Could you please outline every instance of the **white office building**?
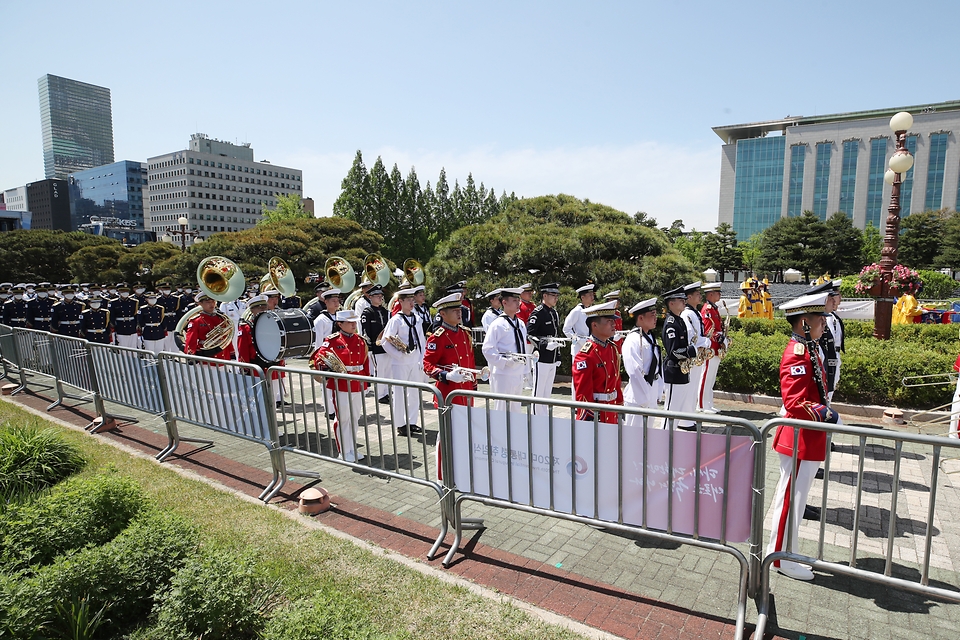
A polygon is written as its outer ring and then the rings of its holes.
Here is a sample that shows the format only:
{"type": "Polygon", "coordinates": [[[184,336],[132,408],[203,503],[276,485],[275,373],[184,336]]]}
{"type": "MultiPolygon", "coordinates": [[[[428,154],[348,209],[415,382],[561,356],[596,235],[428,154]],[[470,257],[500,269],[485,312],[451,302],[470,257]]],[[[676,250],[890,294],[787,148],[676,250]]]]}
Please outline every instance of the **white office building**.
{"type": "Polygon", "coordinates": [[[144,193],[144,210],[145,228],[156,232],[159,237],[169,230],[180,230],[179,218],[187,217],[189,230],[197,232],[202,239],[218,232],[237,231],[253,227],[260,220],[263,207],[272,208],[276,206],[277,196],[294,194],[302,198],[302,171],[254,160],[253,150],[248,143],[238,145],[209,138],[203,134],[192,134],[188,149],[148,158],[147,188],[144,193]]]}

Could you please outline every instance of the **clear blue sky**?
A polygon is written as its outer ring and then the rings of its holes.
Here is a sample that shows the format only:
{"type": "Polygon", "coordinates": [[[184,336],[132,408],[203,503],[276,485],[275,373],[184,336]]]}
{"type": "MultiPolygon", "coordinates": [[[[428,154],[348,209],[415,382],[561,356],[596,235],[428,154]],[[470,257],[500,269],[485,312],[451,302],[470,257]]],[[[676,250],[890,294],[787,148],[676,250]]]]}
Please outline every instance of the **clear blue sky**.
{"type": "Polygon", "coordinates": [[[304,170],[304,194],[315,198],[318,215],[328,215],[356,150],[361,150],[369,168],[378,155],[405,174],[414,165],[422,182],[435,182],[441,166],[462,183],[471,170],[478,182],[524,196],[564,192],[631,212],[645,210],[665,225],[678,218],[701,230],[716,226],[721,142],[711,126],[960,99],[955,83],[958,54],[951,34],[960,17],[960,3],[954,2],[600,2],[245,2],[48,2],[3,2],[0,17],[4,30],[0,75],[3,81],[0,189],[43,178],[37,80],[46,72],[111,88],[116,159],[140,160],[186,147],[191,132],[252,144],[256,158],[304,170]]]}

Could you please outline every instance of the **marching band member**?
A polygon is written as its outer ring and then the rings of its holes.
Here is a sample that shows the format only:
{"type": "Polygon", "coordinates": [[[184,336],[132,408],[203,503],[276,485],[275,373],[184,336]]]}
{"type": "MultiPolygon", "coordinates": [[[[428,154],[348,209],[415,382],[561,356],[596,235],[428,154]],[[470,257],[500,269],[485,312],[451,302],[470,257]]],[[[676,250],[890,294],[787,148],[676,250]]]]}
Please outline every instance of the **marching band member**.
{"type": "Polygon", "coordinates": [[[272,363],[263,360],[256,351],[253,339],[253,330],[255,318],[267,308],[267,298],[263,295],[256,295],[247,300],[247,317],[240,320],[237,326],[237,360],[243,363],[256,364],[266,371],[272,363]]]}
{"type": "MultiPolygon", "coordinates": [[[[271,372],[271,383],[278,410],[284,405],[289,405],[292,403],[284,401],[285,387],[283,380],[286,374],[282,372],[271,372]]],[[[267,305],[266,311],[272,311],[279,308],[281,297],[281,293],[271,284],[266,284],[262,291],[262,295],[266,295],[267,305]]],[[[270,364],[273,366],[278,366],[282,367],[286,365],[285,360],[279,360],[270,364]]]]}
{"type": "MultiPolygon", "coordinates": [[[[622,353],[624,368],[629,376],[629,382],[624,391],[624,405],[629,406],[656,409],[664,389],[662,374],[662,353],[654,332],[657,321],[656,296],[636,304],[628,311],[635,316],[635,328],[628,333],[624,341],[622,353]]],[[[624,424],[642,426],[642,421],[636,415],[627,415],[624,424]]]]}
{"type": "MultiPolygon", "coordinates": [[[[527,368],[526,352],[527,334],[526,326],[517,316],[520,306],[521,288],[502,288],[500,294],[503,314],[492,323],[482,345],[482,352],[491,370],[490,379],[491,392],[510,395],[522,395],[524,374],[527,368]]],[[[493,408],[498,410],[506,408],[504,401],[496,400],[493,408]]],[[[512,402],[509,410],[520,411],[519,403],[512,402]]]]}
{"type": "Polygon", "coordinates": [[[299,295],[298,296],[295,292],[292,296],[284,296],[280,302],[280,308],[285,309],[300,309],[302,306],[302,301],[299,295]]]}
{"type": "Polygon", "coordinates": [[[221,324],[223,318],[216,314],[217,302],[205,293],[201,292],[196,295],[195,300],[201,307],[201,312],[192,317],[186,328],[184,342],[184,353],[223,360],[230,360],[234,358],[233,343],[229,343],[223,348],[216,344],[205,345],[209,333],[221,324]]]}
{"type": "Polygon", "coordinates": [[[424,335],[428,335],[432,332],[433,324],[429,308],[425,301],[425,288],[422,284],[417,286],[413,289],[415,293],[415,301],[414,312],[419,318],[424,335]]]}
{"type": "Polygon", "coordinates": [[[13,327],[26,328],[28,325],[28,301],[24,300],[24,287],[19,284],[11,288],[12,293],[12,297],[3,304],[3,324],[13,327]]]}
{"type": "Polygon", "coordinates": [[[604,301],[615,301],[617,305],[615,313],[615,319],[616,333],[614,337],[614,341],[620,349],[624,341],[622,316],[619,310],[619,306],[620,290],[618,289],[607,293],[603,297],[604,301]]]}
{"type": "Polygon", "coordinates": [[[340,307],[341,302],[340,298],[341,290],[337,288],[327,288],[320,295],[324,308],[316,314],[316,318],[313,324],[315,337],[315,350],[324,341],[327,336],[333,333],[333,328],[335,320],[335,316],[340,307]]]}
{"type": "Polygon", "coordinates": [[[157,290],[159,294],[156,304],[164,309],[164,327],[166,334],[164,340],[163,351],[174,352],[178,351],[174,335],[177,323],[178,313],[180,305],[180,298],[171,295],[171,287],[169,283],[163,282],[158,285],[157,290]]]}
{"type": "MultiPolygon", "coordinates": [[[[412,382],[420,382],[423,378],[423,358],[426,342],[419,319],[413,312],[414,300],[414,293],[411,288],[398,291],[399,311],[390,318],[379,341],[388,355],[391,362],[390,378],[412,382]]],[[[406,387],[394,386],[391,404],[393,421],[397,428],[398,435],[418,434],[422,433],[422,428],[419,424],[420,390],[414,387],[406,387]]]]}
{"type": "Polygon", "coordinates": [[[362,292],[362,294],[356,301],[354,305],[354,309],[361,318],[362,318],[364,312],[370,305],[370,300],[368,296],[370,290],[373,286],[375,284],[364,276],[359,286],[362,292]]]}
{"type": "MultiPolygon", "coordinates": [[[[311,357],[310,367],[317,370],[329,370],[323,358],[329,355],[335,356],[344,366],[347,373],[363,376],[370,376],[367,344],[357,332],[359,316],[355,310],[342,310],[337,312],[335,328],[339,329],[325,339],[311,357]]],[[[335,393],[334,409],[336,416],[333,425],[334,433],[339,453],[343,460],[350,462],[359,462],[365,457],[357,452],[356,439],[359,419],[364,415],[363,392],[368,383],[355,380],[327,378],[325,387],[335,393]]]]}
{"type": "Polygon", "coordinates": [[[144,295],[145,304],[138,307],[137,318],[138,327],[143,343],[143,348],[158,355],[163,349],[163,343],[166,333],[164,326],[164,309],[157,304],[157,294],[150,292],[144,295]]]}
{"type": "Polygon", "coordinates": [[[134,286],[134,296],[137,300],[141,307],[146,305],[146,288],[144,284],[140,282],[136,282],[134,286]]]}
{"type": "MultiPolygon", "coordinates": [[[[465,371],[475,369],[475,363],[472,340],[469,331],[460,324],[461,314],[461,295],[457,293],[445,296],[433,303],[441,318],[441,323],[431,336],[427,338],[423,362],[425,374],[435,382],[445,400],[449,393],[458,389],[475,390],[476,386],[473,374],[465,371]]],[[[454,399],[457,404],[467,404],[466,398],[460,397],[454,399]]]]}
{"type": "Polygon", "coordinates": [[[52,309],[51,331],[61,335],[73,337],[81,337],[80,326],[80,320],[83,309],[83,304],[75,299],[76,291],[71,285],[63,289],[63,300],[55,304],[52,309]]]}
{"type": "Polygon", "coordinates": [[[80,325],[82,337],[91,342],[102,344],[107,344],[111,343],[110,328],[110,315],[108,310],[103,308],[103,302],[98,293],[91,293],[87,302],[87,308],[82,311],[80,325]]]}
{"type": "MultiPolygon", "coordinates": [[[[781,391],[785,414],[788,418],[840,424],[839,415],[829,407],[822,354],[817,343],[825,328],[826,293],[804,295],[781,306],[794,331],[783,353],[780,368],[781,391]]],[[[797,455],[798,467],[795,472],[792,457],[794,444],[794,427],[782,426],[777,428],[772,445],[780,458],[780,475],[773,501],[770,542],[766,554],[784,550],[789,526],[792,553],[797,551],[800,522],[804,512],[803,508],[817,471],[826,455],[826,432],[799,429],[797,455]],[[796,500],[792,518],[787,523],[791,500],[796,500]],[[796,485],[791,487],[796,472],[796,485]]],[[[773,563],[780,573],[799,580],[811,581],[815,575],[808,567],[792,561],[781,560],[773,563]]]]}
{"type": "Polygon", "coordinates": [[[130,287],[123,283],[117,284],[118,298],[110,303],[109,307],[116,343],[120,346],[132,348],[138,348],[140,344],[140,338],[138,334],[137,319],[139,304],[131,295],[130,287]]]}
{"type": "Polygon", "coordinates": [[[502,306],[499,296],[502,289],[497,288],[485,294],[488,300],[490,305],[481,318],[481,323],[485,333],[490,330],[489,328],[493,321],[503,313],[502,306]]]}
{"type": "MultiPolygon", "coordinates": [[[[560,335],[560,321],[556,306],[559,296],[559,283],[547,283],[540,286],[541,304],[531,313],[527,326],[528,335],[538,352],[539,356],[535,363],[533,397],[551,398],[557,368],[560,363],[559,347],[561,343],[556,340],[560,335]]],[[[536,404],[533,412],[537,414],[548,414],[548,406],[536,404]]]]}
{"type": "Polygon", "coordinates": [[[315,297],[310,300],[304,305],[303,310],[311,324],[314,324],[318,315],[326,308],[322,296],[323,292],[329,290],[333,286],[328,282],[322,281],[315,286],[315,297]]]}
{"type": "Polygon", "coordinates": [[[448,292],[452,293],[456,292],[461,294],[461,324],[469,328],[474,326],[474,316],[472,304],[467,294],[466,285],[467,281],[460,281],[448,288],[448,292]]]}
{"type": "MultiPolygon", "coordinates": [[[[620,351],[614,343],[616,302],[607,302],[585,308],[585,313],[589,336],[573,360],[573,375],[577,401],[582,402],[622,405],[624,400],[620,382],[620,351]]],[[[617,412],[601,412],[598,418],[600,422],[617,424],[617,412]]],[[[577,409],[577,420],[593,421],[595,417],[593,412],[583,409],[577,409]]]]}
{"type": "Polygon", "coordinates": [[[723,321],[716,303],[720,300],[722,283],[717,282],[704,285],[701,289],[705,292],[706,301],[700,311],[703,322],[704,333],[710,342],[709,349],[712,356],[705,361],[699,381],[698,409],[706,413],[718,413],[714,405],[714,388],[720,361],[719,355],[726,345],[723,321]]]}
{"type": "Polygon", "coordinates": [[[247,302],[240,298],[230,301],[221,302],[218,306],[219,311],[230,318],[234,325],[238,330],[234,335],[233,344],[235,352],[239,353],[239,326],[247,307],[247,302]]]}
{"type": "MultiPolygon", "coordinates": [[[[695,390],[690,391],[690,375],[680,368],[689,365],[696,356],[696,347],[688,339],[687,326],[681,317],[686,305],[686,294],[682,286],[664,293],[668,313],[663,324],[662,335],[664,354],[663,373],[666,390],[664,408],[668,411],[678,411],[693,412],[693,406],[688,400],[695,400],[695,390]]],[[[695,422],[688,420],[675,422],[678,429],[695,430],[695,422]]]]}
{"type": "MultiPolygon", "coordinates": [[[[383,289],[380,285],[373,285],[367,292],[365,296],[369,303],[360,316],[361,332],[369,347],[373,375],[380,377],[390,377],[390,368],[385,349],[375,343],[385,328],[388,320],[388,312],[382,307],[384,298],[383,289]]],[[[379,403],[386,404],[390,403],[389,394],[389,387],[385,385],[375,385],[379,403]]]]}
{"type": "MultiPolygon", "coordinates": [[[[686,326],[689,344],[700,350],[710,348],[711,343],[710,338],[705,335],[703,320],[697,308],[701,301],[700,280],[683,287],[687,297],[686,304],[681,316],[686,326]]],[[[691,412],[697,411],[699,385],[705,366],[692,364],[689,375],[691,383],[679,392],[682,396],[681,404],[676,406],[678,411],[691,412]]]]}
{"type": "Polygon", "coordinates": [[[841,300],[840,288],[842,280],[832,280],[832,287],[829,291],[825,307],[827,327],[825,333],[829,332],[833,345],[833,351],[832,356],[828,357],[827,363],[829,383],[829,399],[832,403],[834,394],[839,385],[840,371],[842,359],[842,354],[845,350],[844,339],[845,328],[842,321],[836,312],[839,307],[841,300]]]}
{"type": "Polygon", "coordinates": [[[774,319],[774,311],[772,297],[769,291],[769,283],[768,278],[764,278],[758,287],[759,290],[760,302],[762,309],[762,313],[761,317],[772,320],[774,319]]]}
{"type": "Polygon", "coordinates": [[[517,317],[525,324],[529,323],[529,319],[536,306],[532,301],[533,293],[533,287],[532,283],[525,283],[520,287],[522,291],[520,299],[520,308],[517,313],[517,317]]]}
{"type": "Polygon", "coordinates": [[[739,300],[738,315],[739,318],[749,318],[753,317],[754,298],[749,279],[740,284],[741,295],[739,300]]]}
{"type": "MultiPolygon", "coordinates": [[[[586,341],[589,334],[584,309],[592,305],[595,299],[595,284],[589,283],[575,290],[579,298],[579,303],[567,314],[562,327],[563,334],[571,340],[571,356],[575,358],[586,341]]],[[[573,397],[576,397],[575,380],[571,382],[573,397]]]]}
{"type": "Polygon", "coordinates": [[[52,309],[54,302],[49,296],[50,283],[43,282],[36,287],[36,298],[28,303],[27,308],[27,321],[30,328],[43,331],[49,331],[52,319],[52,309]]]}

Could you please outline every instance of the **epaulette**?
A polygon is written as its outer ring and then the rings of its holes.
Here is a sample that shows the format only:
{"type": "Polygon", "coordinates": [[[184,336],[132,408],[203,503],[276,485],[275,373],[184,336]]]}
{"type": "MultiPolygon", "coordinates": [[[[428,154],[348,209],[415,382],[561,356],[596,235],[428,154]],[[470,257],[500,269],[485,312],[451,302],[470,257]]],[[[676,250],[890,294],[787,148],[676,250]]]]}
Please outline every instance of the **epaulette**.
{"type": "Polygon", "coordinates": [[[580,351],[582,353],[589,353],[593,346],[593,342],[591,341],[587,341],[583,346],[580,351]]]}
{"type": "Polygon", "coordinates": [[[794,346],[793,351],[794,355],[800,356],[804,355],[806,350],[804,345],[800,342],[796,342],[794,346]]]}
{"type": "Polygon", "coordinates": [[[336,332],[334,333],[329,335],[325,337],[325,340],[330,340],[331,338],[335,338],[339,337],[340,333],[341,332],[336,332]]]}
{"type": "Polygon", "coordinates": [[[443,335],[445,330],[443,327],[439,327],[434,331],[432,335],[436,337],[439,337],[443,335]]]}

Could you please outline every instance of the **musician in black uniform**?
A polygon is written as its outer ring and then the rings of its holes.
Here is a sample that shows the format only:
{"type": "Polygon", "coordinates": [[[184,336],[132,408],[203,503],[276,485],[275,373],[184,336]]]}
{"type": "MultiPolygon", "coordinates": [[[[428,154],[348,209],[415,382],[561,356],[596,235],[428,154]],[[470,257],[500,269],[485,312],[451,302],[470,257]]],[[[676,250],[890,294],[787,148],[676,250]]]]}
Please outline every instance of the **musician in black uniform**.
{"type": "Polygon", "coordinates": [[[279,305],[281,309],[298,309],[302,307],[302,300],[298,295],[294,294],[294,295],[282,298],[279,305]]]}
{"type": "MultiPolygon", "coordinates": [[[[556,307],[559,296],[559,282],[540,285],[541,304],[535,307],[528,319],[527,328],[528,336],[540,356],[535,366],[533,396],[548,399],[551,395],[557,368],[560,363],[560,343],[557,339],[561,337],[562,327],[556,307]]],[[[549,411],[547,405],[534,405],[534,413],[545,414],[549,411]]]]}
{"type": "Polygon", "coordinates": [[[12,298],[12,291],[13,284],[8,282],[0,283],[0,323],[5,323],[2,317],[2,305],[12,298]]]}
{"type": "Polygon", "coordinates": [[[157,294],[149,292],[143,296],[147,304],[139,306],[137,314],[137,323],[143,343],[143,348],[158,354],[163,350],[164,340],[167,334],[164,328],[164,308],[157,304],[157,294]]]}
{"type": "Polygon", "coordinates": [[[43,331],[49,331],[52,319],[52,310],[54,302],[49,295],[50,283],[39,283],[36,289],[36,298],[28,303],[28,310],[27,314],[28,324],[30,328],[43,331]]]}
{"type": "Polygon", "coordinates": [[[76,290],[69,285],[62,290],[63,300],[55,304],[52,309],[51,331],[66,336],[81,337],[81,314],[85,306],[76,299],[76,290]]]}
{"type": "Polygon", "coordinates": [[[110,344],[110,312],[104,306],[103,301],[97,293],[91,293],[87,302],[87,306],[81,314],[81,336],[90,342],[105,344],[110,344]]]}
{"type": "Polygon", "coordinates": [[[133,287],[133,296],[137,301],[141,307],[146,306],[146,285],[141,282],[136,282],[133,287]]]}
{"type": "Polygon", "coordinates": [[[425,301],[425,288],[422,284],[413,288],[415,305],[414,306],[414,314],[419,318],[425,337],[431,335],[433,327],[433,322],[430,315],[429,307],[425,301]]]}
{"type": "Polygon", "coordinates": [[[120,282],[117,286],[118,298],[109,303],[110,319],[114,333],[116,343],[120,346],[132,348],[140,348],[140,338],[138,334],[137,313],[140,306],[136,299],[131,296],[130,287],[120,282]]]}
{"type": "MultiPolygon", "coordinates": [[[[676,406],[671,406],[671,401],[676,405],[678,401],[675,392],[675,386],[691,384],[689,373],[681,372],[681,363],[687,360],[693,360],[696,356],[696,345],[690,344],[685,322],[680,316],[686,306],[686,295],[682,286],[663,294],[667,307],[667,313],[662,332],[664,360],[663,365],[663,375],[666,388],[666,397],[664,409],[677,411],[676,406]]],[[[677,420],[676,427],[684,430],[695,430],[695,422],[687,420],[677,420]]]]}
{"type": "Polygon", "coordinates": [[[178,314],[181,303],[181,298],[173,295],[171,285],[167,282],[162,282],[156,287],[159,294],[156,304],[164,309],[164,329],[166,333],[163,346],[164,351],[176,352],[178,349],[174,337],[175,332],[179,316],[178,314]]]}
{"type": "MultiPolygon", "coordinates": [[[[375,343],[385,328],[388,321],[388,312],[383,306],[383,288],[379,285],[374,285],[367,291],[366,296],[370,304],[363,312],[360,320],[362,337],[366,340],[369,350],[372,368],[375,376],[384,377],[389,377],[389,359],[383,347],[375,343]]],[[[379,394],[378,403],[389,404],[389,387],[385,385],[376,385],[379,394]]]]}
{"type": "Polygon", "coordinates": [[[323,281],[315,286],[315,297],[311,299],[304,305],[303,310],[311,324],[313,326],[317,318],[326,308],[322,295],[326,291],[333,287],[329,282],[323,281]]]}
{"type": "Polygon", "coordinates": [[[24,294],[25,288],[19,284],[12,288],[12,298],[3,303],[2,314],[3,323],[11,327],[28,328],[28,303],[24,298],[24,294]]]}

